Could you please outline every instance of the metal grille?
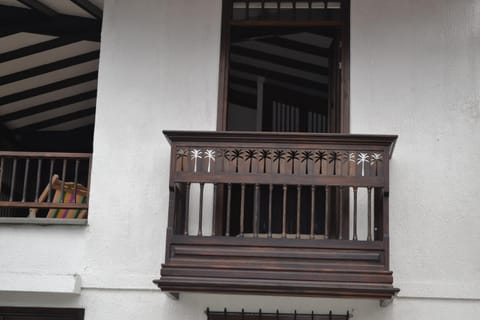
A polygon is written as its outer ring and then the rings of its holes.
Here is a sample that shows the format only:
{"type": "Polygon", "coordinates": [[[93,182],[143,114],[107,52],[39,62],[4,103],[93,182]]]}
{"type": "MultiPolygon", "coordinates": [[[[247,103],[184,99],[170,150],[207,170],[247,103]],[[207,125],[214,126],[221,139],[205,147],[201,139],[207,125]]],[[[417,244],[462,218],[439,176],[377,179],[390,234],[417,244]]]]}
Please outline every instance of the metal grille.
{"type": "Polygon", "coordinates": [[[316,313],[313,311],[310,313],[297,313],[295,310],[294,313],[281,313],[277,310],[276,312],[272,313],[264,313],[261,309],[257,312],[245,312],[242,308],[242,311],[238,312],[227,311],[226,307],[223,311],[211,311],[208,309],[206,310],[207,318],[209,320],[347,320],[353,317],[348,311],[344,314],[333,314],[331,310],[329,313],[323,314],[316,313]]]}

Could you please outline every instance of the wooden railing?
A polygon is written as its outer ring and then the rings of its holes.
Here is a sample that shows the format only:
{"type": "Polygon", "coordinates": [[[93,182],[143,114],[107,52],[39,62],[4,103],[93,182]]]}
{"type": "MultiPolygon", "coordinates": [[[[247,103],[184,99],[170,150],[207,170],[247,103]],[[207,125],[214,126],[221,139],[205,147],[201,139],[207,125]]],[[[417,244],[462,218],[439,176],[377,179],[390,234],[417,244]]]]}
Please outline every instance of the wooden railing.
{"type": "Polygon", "coordinates": [[[37,218],[41,217],[58,218],[86,218],[88,207],[88,195],[90,176],[91,154],[83,153],[18,152],[0,151],[0,223],[2,217],[24,217],[37,218]]]}
{"type": "Polygon", "coordinates": [[[167,251],[161,279],[154,281],[165,291],[247,292],[281,294],[363,296],[389,297],[397,291],[392,286],[392,278],[389,269],[389,234],[388,221],[389,163],[397,136],[363,135],[216,132],[177,132],[164,132],[171,145],[170,186],[170,204],[167,237],[167,251]],[[293,284],[288,291],[281,279],[293,281],[293,271],[304,280],[293,284]],[[324,272],[329,287],[310,273],[324,272]],[[337,280],[344,289],[335,291],[331,286],[337,280]],[[225,278],[243,278],[239,281],[226,282],[225,278]],[[332,268],[343,275],[332,276],[332,268]],[[352,278],[353,286],[343,287],[352,278]],[[317,288],[310,287],[317,280],[317,288]]]}

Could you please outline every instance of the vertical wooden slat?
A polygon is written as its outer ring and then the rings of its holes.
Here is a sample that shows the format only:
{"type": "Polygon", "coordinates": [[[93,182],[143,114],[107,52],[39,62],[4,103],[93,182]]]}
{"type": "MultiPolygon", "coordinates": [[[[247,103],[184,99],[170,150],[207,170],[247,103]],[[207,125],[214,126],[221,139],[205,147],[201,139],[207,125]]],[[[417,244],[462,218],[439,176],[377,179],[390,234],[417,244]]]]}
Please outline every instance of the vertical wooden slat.
{"type": "Polygon", "coordinates": [[[1,158],[0,161],[0,195],[2,191],[3,180],[4,164],[4,158],[1,158]]]}
{"type": "Polygon", "coordinates": [[[271,238],[272,236],[272,212],[273,198],[272,200],[273,192],[273,186],[271,183],[269,186],[269,194],[268,213],[268,237],[271,238]]]}
{"type": "Polygon", "coordinates": [[[24,179],[23,183],[22,196],[22,200],[20,201],[25,202],[26,200],[26,195],[28,180],[29,168],[30,160],[28,157],[25,162],[24,179]]]}
{"type": "Polygon", "coordinates": [[[65,159],[63,160],[62,171],[62,176],[61,189],[61,193],[59,202],[62,203],[64,202],[64,196],[65,190],[64,190],[66,175],[67,159],[65,159]]]}
{"type": "Polygon", "coordinates": [[[357,229],[357,193],[358,189],[357,187],[353,187],[353,197],[354,201],[353,208],[353,240],[358,240],[357,229]]]}
{"type": "Polygon", "coordinates": [[[54,167],[55,159],[50,159],[50,165],[49,176],[49,180],[48,197],[48,202],[51,202],[52,200],[52,196],[53,178],[53,171],[54,167]]]}
{"type": "Polygon", "coordinates": [[[39,192],[41,175],[42,163],[42,159],[38,159],[37,164],[36,184],[35,189],[35,202],[38,202],[39,200],[39,192]]]}
{"type": "Polygon", "coordinates": [[[184,227],[184,235],[189,235],[189,209],[190,203],[189,205],[190,199],[190,183],[186,183],[185,200],[185,208],[184,227]]]}
{"type": "Polygon", "coordinates": [[[217,183],[214,183],[213,186],[213,201],[212,220],[212,236],[216,236],[216,219],[217,195],[217,183]]]}
{"type": "Polygon", "coordinates": [[[287,203],[287,186],[285,185],[283,185],[283,198],[282,217],[282,238],[285,238],[286,236],[286,221],[287,203]]]}
{"type": "Polygon", "coordinates": [[[198,229],[197,236],[202,236],[203,218],[203,207],[204,189],[204,182],[201,182],[200,184],[199,207],[199,212],[198,229]]]}
{"type": "Polygon", "coordinates": [[[343,212],[344,210],[343,205],[344,207],[343,199],[343,195],[344,187],[342,186],[340,187],[339,188],[339,225],[338,238],[339,240],[343,240],[343,212]]]}
{"type": "Polygon", "coordinates": [[[77,159],[75,160],[74,177],[74,182],[73,199],[74,203],[76,203],[77,193],[78,174],[79,164],[81,162],[77,159]]]}
{"type": "Polygon", "coordinates": [[[367,188],[368,192],[368,232],[367,241],[372,241],[372,219],[371,200],[371,195],[372,187],[369,187],[367,188]]]}
{"type": "Polygon", "coordinates": [[[296,223],[296,238],[300,238],[300,234],[301,230],[300,225],[301,207],[301,187],[299,184],[297,187],[297,204],[296,223]]]}
{"type": "Polygon", "coordinates": [[[231,208],[231,199],[232,189],[232,185],[230,182],[227,187],[227,210],[226,223],[226,227],[225,234],[227,237],[230,236],[230,226],[231,208]]]}
{"type": "Polygon", "coordinates": [[[325,239],[328,239],[329,237],[329,232],[330,214],[330,186],[326,186],[325,189],[326,196],[325,205],[325,239]]]}
{"type": "Polygon", "coordinates": [[[245,184],[241,184],[241,196],[240,215],[240,236],[243,237],[244,235],[244,223],[245,205],[245,184]]]}
{"type": "Polygon", "coordinates": [[[11,186],[9,200],[9,201],[13,201],[13,196],[15,187],[16,177],[16,176],[17,158],[14,158],[13,163],[12,174],[11,179],[12,177],[11,186]]]}
{"type": "Polygon", "coordinates": [[[315,233],[314,235],[315,217],[315,187],[313,184],[311,187],[311,206],[310,229],[310,238],[313,239],[314,239],[315,233]]]}
{"type": "Polygon", "coordinates": [[[260,188],[259,184],[255,184],[254,201],[254,206],[253,225],[253,233],[255,238],[258,237],[259,229],[259,221],[260,201],[260,188]]]}

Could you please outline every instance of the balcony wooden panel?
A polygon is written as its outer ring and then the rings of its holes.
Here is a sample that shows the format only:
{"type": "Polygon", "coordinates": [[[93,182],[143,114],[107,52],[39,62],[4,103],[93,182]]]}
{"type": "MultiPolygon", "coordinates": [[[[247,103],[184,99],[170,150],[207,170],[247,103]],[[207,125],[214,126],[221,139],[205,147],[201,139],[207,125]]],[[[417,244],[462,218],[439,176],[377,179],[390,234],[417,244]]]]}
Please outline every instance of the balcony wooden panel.
{"type": "Polygon", "coordinates": [[[170,176],[170,202],[165,263],[162,265],[161,278],[154,281],[162,290],[174,293],[185,291],[202,292],[305,296],[391,298],[398,290],[393,285],[393,277],[389,267],[388,198],[389,162],[396,136],[278,133],[210,132],[165,132],[172,146],[170,176]],[[205,230],[205,219],[211,219],[211,230],[205,230]],[[209,184],[213,192],[205,196],[205,189],[209,184]],[[360,218],[367,229],[358,227],[360,218]],[[363,196],[363,202],[356,199],[363,196]]]}

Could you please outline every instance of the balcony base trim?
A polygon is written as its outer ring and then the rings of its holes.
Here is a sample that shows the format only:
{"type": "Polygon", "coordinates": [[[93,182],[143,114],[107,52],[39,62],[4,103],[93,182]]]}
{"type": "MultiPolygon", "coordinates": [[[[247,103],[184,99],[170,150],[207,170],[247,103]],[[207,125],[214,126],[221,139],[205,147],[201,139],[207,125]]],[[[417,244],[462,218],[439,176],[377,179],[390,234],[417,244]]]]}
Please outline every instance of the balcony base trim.
{"type": "Polygon", "coordinates": [[[30,218],[26,217],[24,218],[6,217],[2,217],[0,220],[0,225],[4,224],[29,225],[56,225],[79,226],[84,226],[88,225],[88,219],[66,219],[44,218],[30,218]]]}

